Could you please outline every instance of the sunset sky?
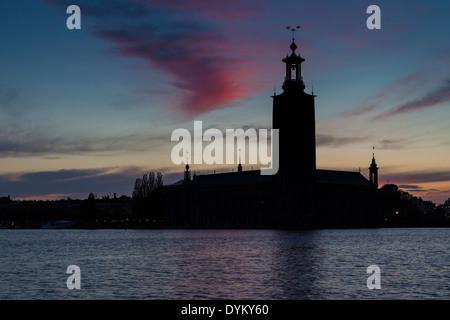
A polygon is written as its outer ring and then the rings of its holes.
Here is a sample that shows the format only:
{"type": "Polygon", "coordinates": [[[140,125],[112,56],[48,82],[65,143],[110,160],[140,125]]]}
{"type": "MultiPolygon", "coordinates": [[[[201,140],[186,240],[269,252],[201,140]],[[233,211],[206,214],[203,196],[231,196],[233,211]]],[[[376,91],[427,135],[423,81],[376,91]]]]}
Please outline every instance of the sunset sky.
{"type": "MultiPolygon", "coordinates": [[[[23,0],[0,2],[0,197],[10,195],[12,199],[85,199],[91,191],[99,196],[132,195],[135,179],[151,171],[163,173],[165,185],[181,179],[184,166],[172,164],[170,153],[176,143],[171,142],[171,133],[179,127],[193,131],[194,120],[202,120],[204,128],[271,128],[272,94],[280,93],[284,75],[283,59],[289,51],[292,35],[285,26],[303,26],[295,34],[298,51],[305,60],[302,70],[307,92],[315,91],[316,107],[317,168],[360,171],[367,178],[374,145],[380,184],[393,183],[416,196],[441,204],[450,196],[450,3],[446,1],[279,0],[275,1],[239,0],[182,1],[178,0],[23,0]],[[366,8],[373,3],[381,7],[381,30],[368,30],[366,8]],[[73,3],[81,8],[81,30],[68,30],[66,8],[73,3]]],[[[214,166],[192,166],[192,172],[232,171],[234,165],[214,166]]],[[[297,146],[301,153],[302,142],[300,136],[297,146]]]]}

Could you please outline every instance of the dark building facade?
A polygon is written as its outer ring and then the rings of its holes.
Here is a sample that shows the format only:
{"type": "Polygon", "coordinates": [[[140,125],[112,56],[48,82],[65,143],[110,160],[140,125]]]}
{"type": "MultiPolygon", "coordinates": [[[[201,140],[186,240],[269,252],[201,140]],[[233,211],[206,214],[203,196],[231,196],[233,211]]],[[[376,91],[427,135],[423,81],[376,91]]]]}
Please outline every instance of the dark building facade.
{"type": "Polygon", "coordinates": [[[374,155],[370,167],[370,181],[358,172],[320,170],[316,168],[315,94],[306,93],[301,71],[301,64],[305,61],[301,56],[296,54],[297,46],[293,38],[290,48],[291,53],[282,60],[286,65],[286,71],[282,93],[273,96],[273,129],[279,129],[279,171],[273,176],[261,175],[260,170],[243,171],[240,163],[236,172],[191,176],[190,167],[186,165],[183,179],[172,185],[164,186],[161,193],[165,225],[169,227],[237,227],[302,228],[329,227],[372,226],[377,222],[376,197],[378,182],[378,171],[374,155]]]}

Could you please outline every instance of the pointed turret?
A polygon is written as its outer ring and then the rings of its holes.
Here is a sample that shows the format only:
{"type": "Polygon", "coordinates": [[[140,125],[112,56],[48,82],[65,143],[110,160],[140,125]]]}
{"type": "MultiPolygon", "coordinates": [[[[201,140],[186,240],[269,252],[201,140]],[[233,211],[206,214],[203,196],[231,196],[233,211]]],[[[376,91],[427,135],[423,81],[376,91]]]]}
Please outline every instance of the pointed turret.
{"type": "Polygon", "coordinates": [[[294,37],[290,46],[291,54],[286,56],[287,57],[281,60],[286,64],[286,71],[285,80],[282,87],[284,91],[295,90],[299,90],[304,91],[305,87],[301,73],[301,65],[305,60],[301,56],[296,54],[296,49],[298,48],[295,42],[294,37]]]}
{"type": "Polygon", "coordinates": [[[184,181],[185,183],[189,183],[191,180],[191,175],[189,169],[190,168],[188,164],[186,164],[185,168],[184,177],[184,181]]]}
{"type": "Polygon", "coordinates": [[[375,159],[374,153],[375,147],[373,147],[373,156],[371,164],[369,168],[369,172],[370,178],[369,177],[370,182],[377,186],[378,188],[378,168],[375,159]]]}
{"type": "Polygon", "coordinates": [[[241,154],[239,149],[239,162],[238,167],[237,169],[238,173],[242,172],[241,158],[241,154]]]}

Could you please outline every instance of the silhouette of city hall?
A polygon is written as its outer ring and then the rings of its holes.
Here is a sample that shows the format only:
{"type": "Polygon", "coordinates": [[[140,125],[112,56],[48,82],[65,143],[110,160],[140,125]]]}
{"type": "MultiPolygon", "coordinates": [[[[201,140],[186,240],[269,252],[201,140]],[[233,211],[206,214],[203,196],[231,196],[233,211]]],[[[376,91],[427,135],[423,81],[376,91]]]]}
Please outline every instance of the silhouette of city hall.
{"type": "Polygon", "coordinates": [[[185,166],[184,178],[176,183],[165,186],[161,192],[164,224],[170,227],[237,227],[304,228],[327,227],[370,226],[376,221],[376,197],[378,185],[378,170],[374,156],[369,169],[370,175],[369,180],[357,172],[316,169],[315,100],[315,95],[306,93],[301,71],[301,65],[305,60],[296,53],[297,46],[293,37],[290,47],[291,53],[282,60],[286,66],[286,74],[282,93],[273,96],[273,129],[279,129],[279,169],[276,175],[261,175],[259,170],[243,171],[240,163],[235,172],[199,175],[194,174],[192,178],[189,165],[185,166]]]}

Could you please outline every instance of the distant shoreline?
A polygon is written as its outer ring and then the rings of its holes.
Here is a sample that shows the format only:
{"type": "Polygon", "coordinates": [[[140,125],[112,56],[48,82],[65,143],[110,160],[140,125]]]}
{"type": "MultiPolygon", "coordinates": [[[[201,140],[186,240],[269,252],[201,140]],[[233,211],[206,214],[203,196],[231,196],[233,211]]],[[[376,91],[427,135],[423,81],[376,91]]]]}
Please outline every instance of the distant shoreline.
{"type": "Polygon", "coordinates": [[[418,218],[416,219],[399,219],[395,221],[381,223],[374,225],[326,225],[328,224],[292,227],[272,226],[227,226],[223,225],[211,226],[153,226],[142,224],[135,224],[125,225],[121,224],[113,225],[79,222],[75,222],[70,226],[62,226],[46,227],[35,225],[30,225],[0,226],[0,230],[97,230],[184,230],[286,230],[299,231],[303,230],[348,229],[361,229],[416,228],[450,228],[450,219],[428,219],[418,218]]]}

